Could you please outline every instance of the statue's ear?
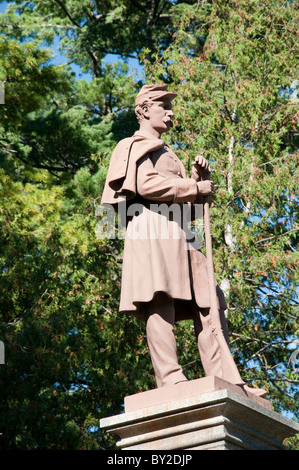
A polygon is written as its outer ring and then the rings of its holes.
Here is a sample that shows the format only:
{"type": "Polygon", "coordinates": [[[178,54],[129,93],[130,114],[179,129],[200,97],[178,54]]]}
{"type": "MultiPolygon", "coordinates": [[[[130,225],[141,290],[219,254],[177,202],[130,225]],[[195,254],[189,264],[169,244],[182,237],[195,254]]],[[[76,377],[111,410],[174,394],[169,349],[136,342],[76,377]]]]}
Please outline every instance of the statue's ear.
{"type": "Polygon", "coordinates": [[[149,106],[147,104],[143,104],[142,107],[142,111],[144,118],[149,119],[149,106]]]}

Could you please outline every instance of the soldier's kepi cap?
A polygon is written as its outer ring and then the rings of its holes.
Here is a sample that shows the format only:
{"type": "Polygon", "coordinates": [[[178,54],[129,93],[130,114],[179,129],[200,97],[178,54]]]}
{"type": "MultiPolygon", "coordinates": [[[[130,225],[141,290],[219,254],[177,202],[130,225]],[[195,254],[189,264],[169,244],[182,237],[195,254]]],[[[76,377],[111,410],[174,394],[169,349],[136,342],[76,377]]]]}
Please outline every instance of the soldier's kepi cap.
{"type": "Polygon", "coordinates": [[[139,92],[136,97],[135,102],[135,106],[144,102],[145,101],[153,101],[170,100],[174,99],[177,95],[177,93],[167,91],[167,84],[156,84],[154,85],[144,85],[139,92]]]}

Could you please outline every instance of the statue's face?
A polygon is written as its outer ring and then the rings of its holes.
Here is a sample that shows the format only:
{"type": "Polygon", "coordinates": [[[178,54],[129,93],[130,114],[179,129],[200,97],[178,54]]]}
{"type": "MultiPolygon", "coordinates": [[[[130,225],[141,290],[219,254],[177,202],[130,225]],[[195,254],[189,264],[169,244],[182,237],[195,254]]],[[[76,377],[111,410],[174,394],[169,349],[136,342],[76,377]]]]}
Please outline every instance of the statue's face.
{"type": "Polygon", "coordinates": [[[172,121],[173,115],[171,101],[166,100],[164,101],[160,101],[154,102],[148,109],[148,115],[151,127],[161,134],[165,132],[168,132],[173,125],[172,121]]]}

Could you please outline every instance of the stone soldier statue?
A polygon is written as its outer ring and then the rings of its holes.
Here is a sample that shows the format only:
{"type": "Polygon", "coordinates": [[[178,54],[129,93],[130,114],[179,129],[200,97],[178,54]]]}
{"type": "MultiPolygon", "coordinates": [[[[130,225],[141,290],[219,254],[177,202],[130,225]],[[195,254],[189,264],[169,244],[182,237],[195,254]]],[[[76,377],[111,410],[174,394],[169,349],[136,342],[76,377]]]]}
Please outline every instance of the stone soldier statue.
{"type": "Polygon", "coordinates": [[[193,319],[200,357],[206,375],[219,377],[231,383],[236,384],[260,396],[266,395],[263,389],[247,388],[239,373],[228,347],[228,335],[224,312],[226,306],[223,294],[218,285],[220,334],[223,341],[219,341],[219,330],[216,335],[209,309],[210,305],[206,259],[199,249],[194,248],[182,217],[172,215],[178,209],[181,216],[185,207],[192,207],[203,202],[203,197],[213,195],[213,184],[211,180],[208,162],[201,156],[196,157],[193,167],[191,178],[188,178],[182,162],[161,138],[162,134],[170,130],[173,118],[172,101],[177,95],[167,90],[167,85],[163,84],[144,85],[136,97],[135,112],[140,128],[133,136],[120,141],[113,152],[102,197],[102,204],[109,204],[116,207],[120,201],[126,200],[129,215],[124,248],[120,305],[120,312],[134,315],[145,322],[148,345],[158,387],[174,384],[187,380],[178,361],[176,340],[174,334],[174,322],[186,319],[193,319]],[[174,209],[168,211],[158,210],[161,205],[174,209]],[[165,226],[165,219],[167,223],[166,235],[161,228],[165,226]],[[200,178],[204,172],[205,178],[200,178]]]}

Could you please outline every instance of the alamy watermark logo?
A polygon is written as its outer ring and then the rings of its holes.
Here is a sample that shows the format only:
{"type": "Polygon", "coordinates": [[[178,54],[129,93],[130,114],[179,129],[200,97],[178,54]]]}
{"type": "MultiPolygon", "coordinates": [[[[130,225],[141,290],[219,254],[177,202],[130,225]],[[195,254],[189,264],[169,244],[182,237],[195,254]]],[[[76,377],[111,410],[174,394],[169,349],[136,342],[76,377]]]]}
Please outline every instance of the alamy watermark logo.
{"type": "Polygon", "coordinates": [[[0,341],[0,364],[5,364],[5,346],[3,342],[4,341],[0,341]]]}
{"type": "Polygon", "coordinates": [[[5,104],[5,89],[4,82],[2,81],[0,81],[0,104],[5,104]]]}
{"type": "Polygon", "coordinates": [[[297,348],[297,349],[293,351],[290,357],[290,362],[296,366],[299,365],[299,348],[297,348]]]}
{"type": "Polygon", "coordinates": [[[165,240],[183,239],[187,242],[186,249],[190,249],[196,246],[200,248],[204,241],[204,232],[203,225],[200,221],[203,216],[203,208],[202,204],[197,204],[191,205],[187,204],[147,203],[128,203],[124,197],[123,199],[119,200],[116,207],[109,204],[102,206],[96,206],[96,216],[100,219],[95,230],[98,239],[120,239],[143,240],[148,239],[152,240],[156,239],[165,240]]]}

